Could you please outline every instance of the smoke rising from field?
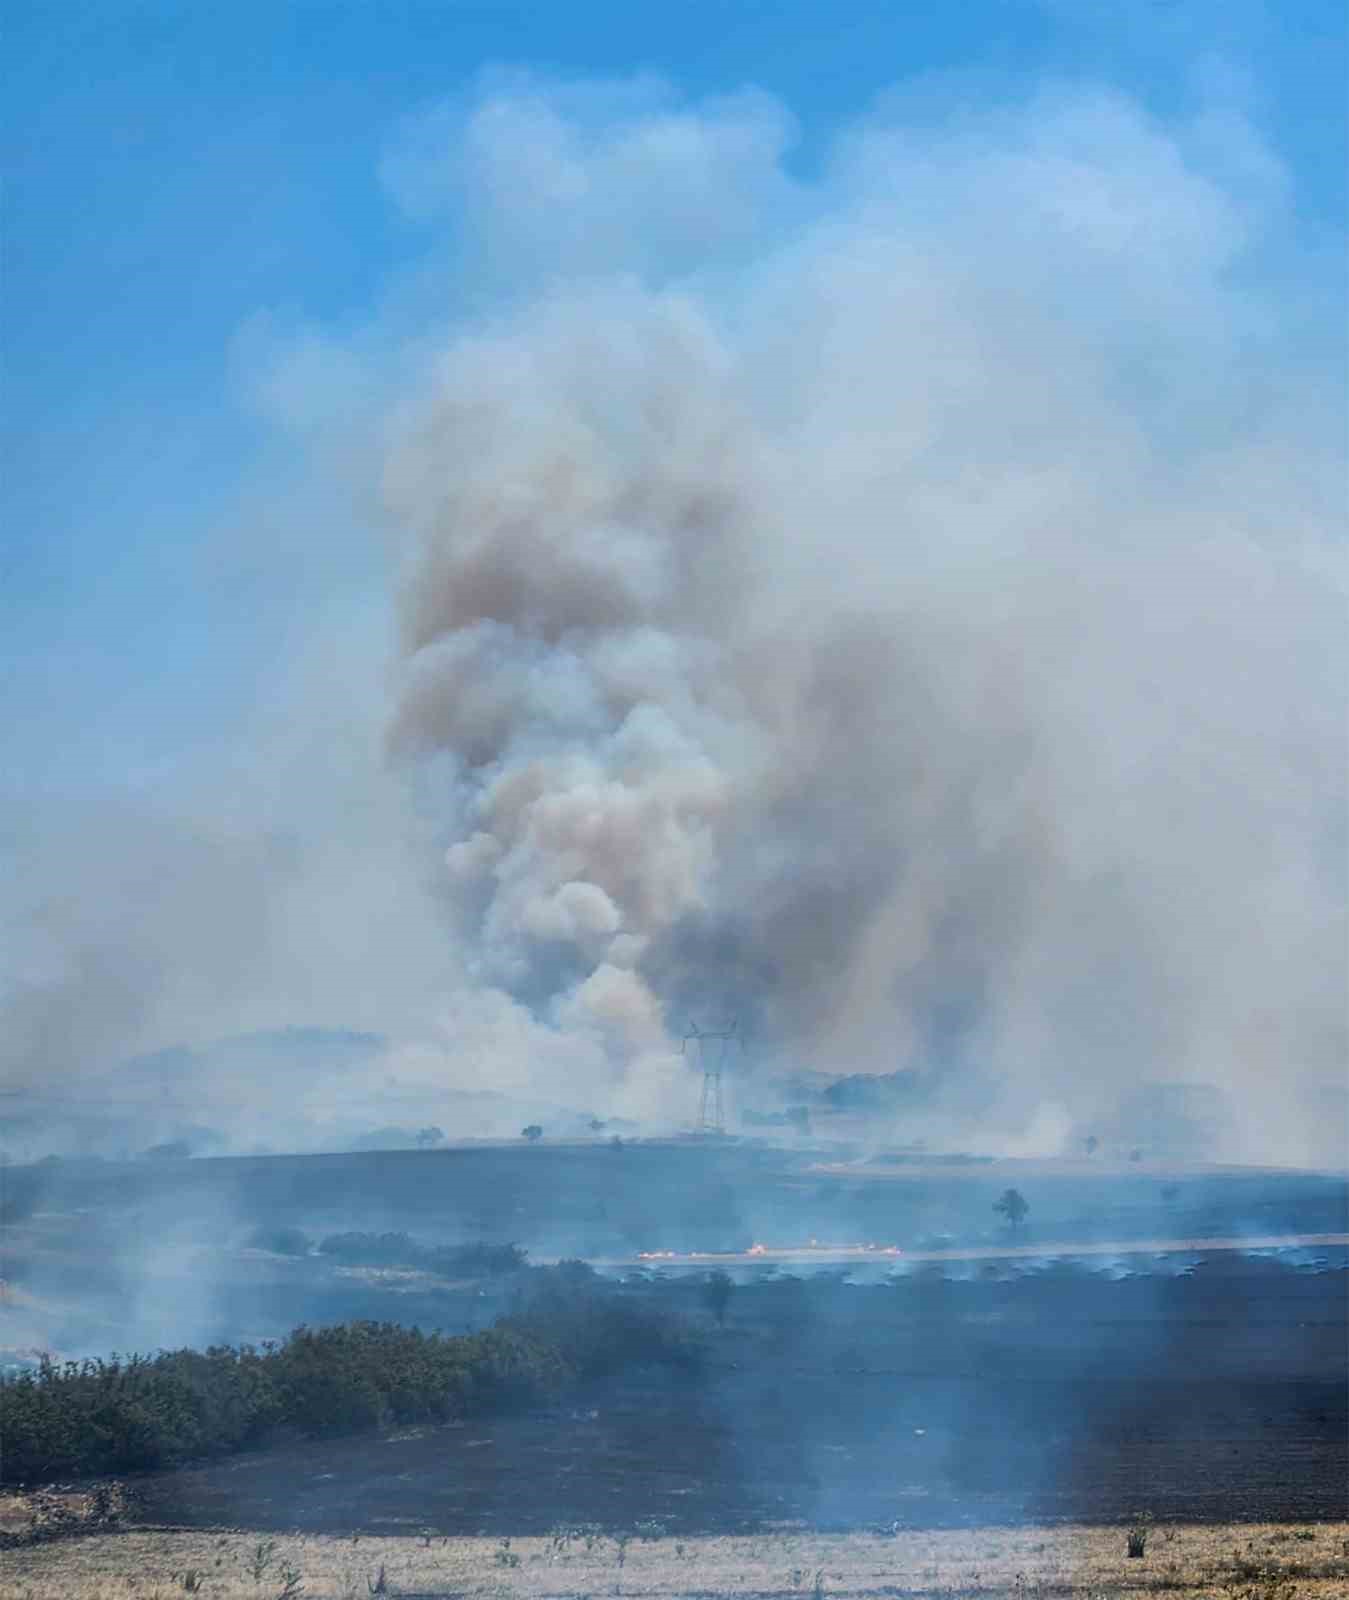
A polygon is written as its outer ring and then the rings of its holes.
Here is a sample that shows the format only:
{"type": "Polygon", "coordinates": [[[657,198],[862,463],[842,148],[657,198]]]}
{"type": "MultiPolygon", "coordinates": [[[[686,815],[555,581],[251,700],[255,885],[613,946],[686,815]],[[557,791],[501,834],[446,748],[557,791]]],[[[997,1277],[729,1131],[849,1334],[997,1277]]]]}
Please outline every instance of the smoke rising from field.
{"type": "MultiPolygon", "coordinates": [[[[276,544],[279,582],[311,583],[319,601],[301,689],[279,687],[273,774],[213,774],[187,802],[208,825],[106,824],[97,851],[58,842],[40,858],[42,929],[19,917],[4,974],[11,1058],[32,1079],[123,1050],[308,1021],[384,1031],[405,1046],[380,1070],[406,1087],[498,1089],[560,1104],[686,1122],[695,1096],[675,1045],[687,1022],[741,1018],[751,1071],[916,1072],[933,1118],[1000,1149],[1055,1151],[1142,1079],[1213,1082],[1238,1100],[1237,1153],[1296,1159],[1341,1154],[1307,1106],[1345,1062],[1343,382],[1319,342],[1337,314],[1281,167],[1237,109],[1215,98],[1166,123],[1112,92],[1058,91],[976,112],[958,83],[879,106],[806,171],[785,108],[755,92],[693,105],[650,83],[560,86],[505,76],[403,128],[384,166],[390,194],[437,242],[356,332],[244,330],[252,397],[312,464],[320,509],[340,490],[390,536],[397,643],[391,691],[377,625],[346,625],[326,589],[330,520],[298,509],[276,544]]],[[[260,1075],[280,1116],[325,1106],[348,1082],[322,1064],[260,1075]]],[[[233,1078],[220,1114],[245,1124],[257,1105],[233,1078]]]]}
{"type": "Polygon", "coordinates": [[[910,1069],[1011,1136],[1037,1126],[1050,1142],[1137,1079],[1216,1081],[1272,1144],[1297,1147],[1301,1091],[1343,1063],[1343,622],[1333,384],[1320,381],[1277,302],[1243,286],[1246,268],[1289,217],[1279,169],[1245,126],[1218,106],[1167,129],[1110,95],[1055,97],[1013,113],[932,127],[894,112],[854,131],[818,180],[788,177],[782,110],[757,98],[702,108],[512,83],[421,127],[390,167],[410,204],[457,206],[462,271],[491,271],[502,293],[489,312],[435,344],[387,422],[382,495],[398,541],[401,680],[389,747],[422,780],[443,841],[443,884],[477,989],[502,992],[629,1085],[659,1073],[684,1022],[737,1013],[750,1024],[760,1061],[841,1071],[910,1069]]]}

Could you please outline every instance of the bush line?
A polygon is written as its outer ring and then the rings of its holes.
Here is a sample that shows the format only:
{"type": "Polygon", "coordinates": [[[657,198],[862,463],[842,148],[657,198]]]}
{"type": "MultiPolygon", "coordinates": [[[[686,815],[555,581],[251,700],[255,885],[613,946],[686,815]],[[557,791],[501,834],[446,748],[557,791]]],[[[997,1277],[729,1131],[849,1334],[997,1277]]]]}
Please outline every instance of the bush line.
{"type": "Polygon", "coordinates": [[[160,1468],[266,1445],[279,1437],[320,1437],[357,1433],[390,1424],[446,1421],[535,1404],[554,1398],[581,1379],[603,1376],[631,1365],[653,1362],[694,1369],[700,1348],[682,1322],[626,1300],[621,1291],[605,1288],[579,1263],[534,1273],[530,1295],[485,1333],[449,1336],[364,1320],[323,1328],[299,1327],[279,1344],[170,1351],[156,1355],[53,1363],[0,1383],[0,1482],[15,1485],[160,1468]]]}
{"type": "Polygon", "coordinates": [[[418,1243],[405,1233],[372,1233],[350,1232],[326,1236],[317,1247],[319,1253],[339,1261],[367,1266],[392,1266],[417,1267],[447,1275],[499,1276],[518,1272],[526,1267],[528,1253],[518,1245],[477,1243],[452,1246],[429,1246],[418,1243]]]}

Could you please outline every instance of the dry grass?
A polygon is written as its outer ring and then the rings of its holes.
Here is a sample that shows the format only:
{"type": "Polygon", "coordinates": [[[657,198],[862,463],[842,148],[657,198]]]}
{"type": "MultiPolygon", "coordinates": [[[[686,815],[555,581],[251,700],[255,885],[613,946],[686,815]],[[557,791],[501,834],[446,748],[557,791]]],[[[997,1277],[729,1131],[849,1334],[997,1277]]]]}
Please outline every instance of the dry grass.
{"type": "Polygon", "coordinates": [[[277,1600],[288,1591],[295,1600],[368,1600],[373,1592],[397,1596],[597,1597],[602,1596],[979,1596],[983,1600],[1054,1596],[1101,1600],[1108,1596],[1172,1595],[1178,1600],[1320,1600],[1349,1596],[1349,1523],[1300,1528],[1252,1526],[1154,1527],[1143,1561],[1127,1559],[1124,1527],[1016,1528],[846,1536],[794,1532],[723,1538],[633,1537],[622,1552],[612,1536],[575,1534],[557,1539],[282,1537],[270,1542],[256,1535],[137,1530],[82,1536],[4,1551],[4,1594],[14,1600],[174,1600],[193,1592],[208,1600],[277,1600]]]}

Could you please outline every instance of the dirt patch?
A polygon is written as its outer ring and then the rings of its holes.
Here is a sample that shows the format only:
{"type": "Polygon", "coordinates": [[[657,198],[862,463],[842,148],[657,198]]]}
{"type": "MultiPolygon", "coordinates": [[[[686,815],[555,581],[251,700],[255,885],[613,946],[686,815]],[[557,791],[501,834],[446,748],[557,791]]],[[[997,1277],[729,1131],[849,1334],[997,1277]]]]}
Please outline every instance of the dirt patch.
{"type": "Polygon", "coordinates": [[[108,1531],[128,1524],[137,1510],[136,1492],[120,1481],[106,1479],[79,1485],[53,1485],[38,1489],[0,1491],[0,1548],[57,1540],[73,1534],[108,1531]]]}
{"type": "Polygon", "coordinates": [[[1126,1596],[1165,1593],[1180,1600],[1233,1600],[1250,1594],[1283,1600],[1328,1600],[1345,1595],[1349,1569],[1344,1550],[1349,1524],[1310,1528],[1209,1526],[1154,1529],[1144,1560],[1130,1560],[1121,1527],[993,1528],[960,1532],[827,1536],[782,1529],[751,1537],[683,1539],[649,1529],[623,1542],[585,1530],[563,1530],[544,1538],[510,1537],[476,1539],[257,1537],[143,1531],[13,1554],[7,1566],[7,1592],[23,1600],[134,1600],[196,1591],[212,1600],[274,1600],[290,1579],[306,1600],[365,1600],[378,1591],[410,1600],[449,1600],[449,1596],[575,1597],[604,1594],[656,1597],[785,1597],[979,1596],[981,1600],[1126,1596]]]}

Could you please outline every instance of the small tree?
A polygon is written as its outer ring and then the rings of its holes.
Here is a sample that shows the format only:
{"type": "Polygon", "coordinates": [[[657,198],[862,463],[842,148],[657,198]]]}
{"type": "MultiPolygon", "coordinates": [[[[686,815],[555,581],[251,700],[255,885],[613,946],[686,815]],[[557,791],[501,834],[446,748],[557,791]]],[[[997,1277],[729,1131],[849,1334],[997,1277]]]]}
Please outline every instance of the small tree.
{"type": "Polygon", "coordinates": [[[310,1238],[298,1228],[285,1226],[262,1226],[253,1230],[245,1240],[246,1247],[289,1256],[304,1256],[308,1254],[312,1245],[310,1238]]]}
{"type": "Polygon", "coordinates": [[[1098,1147],[1099,1142],[1095,1134],[1087,1136],[1084,1142],[1085,1150],[1088,1157],[1092,1156],[1098,1147]]]}
{"type": "Polygon", "coordinates": [[[724,1270],[716,1269],[708,1274],[703,1285],[702,1294],[703,1303],[713,1314],[719,1326],[724,1326],[725,1317],[734,1287],[733,1281],[724,1270]]]}
{"type": "Polygon", "coordinates": [[[531,1143],[537,1142],[543,1136],[543,1129],[541,1125],[536,1124],[532,1124],[525,1127],[521,1130],[522,1137],[531,1143]]]}
{"type": "Polygon", "coordinates": [[[159,1160],[185,1160],[191,1157],[192,1151],[190,1144],[184,1140],[174,1140],[153,1145],[142,1152],[142,1159],[159,1160]]]}
{"type": "Polygon", "coordinates": [[[1002,1215],[1013,1229],[1018,1229],[1030,1210],[1028,1203],[1016,1188],[1007,1188],[993,1206],[994,1211],[1002,1215]]]}
{"type": "Polygon", "coordinates": [[[1144,1511],[1135,1515],[1128,1533],[1126,1544],[1128,1558],[1137,1559],[1145,1558],[1148,1539],[1153,1519],[1151,1512],[1144,1511]]]}
{"type": "Polygon", "coordinates": [[[434,1125],[421,1128],[416,1135],[417,1145],[422,1148],[431,1148],[445,1142],[445,1135],[442,1129],[434,1125]]]}

